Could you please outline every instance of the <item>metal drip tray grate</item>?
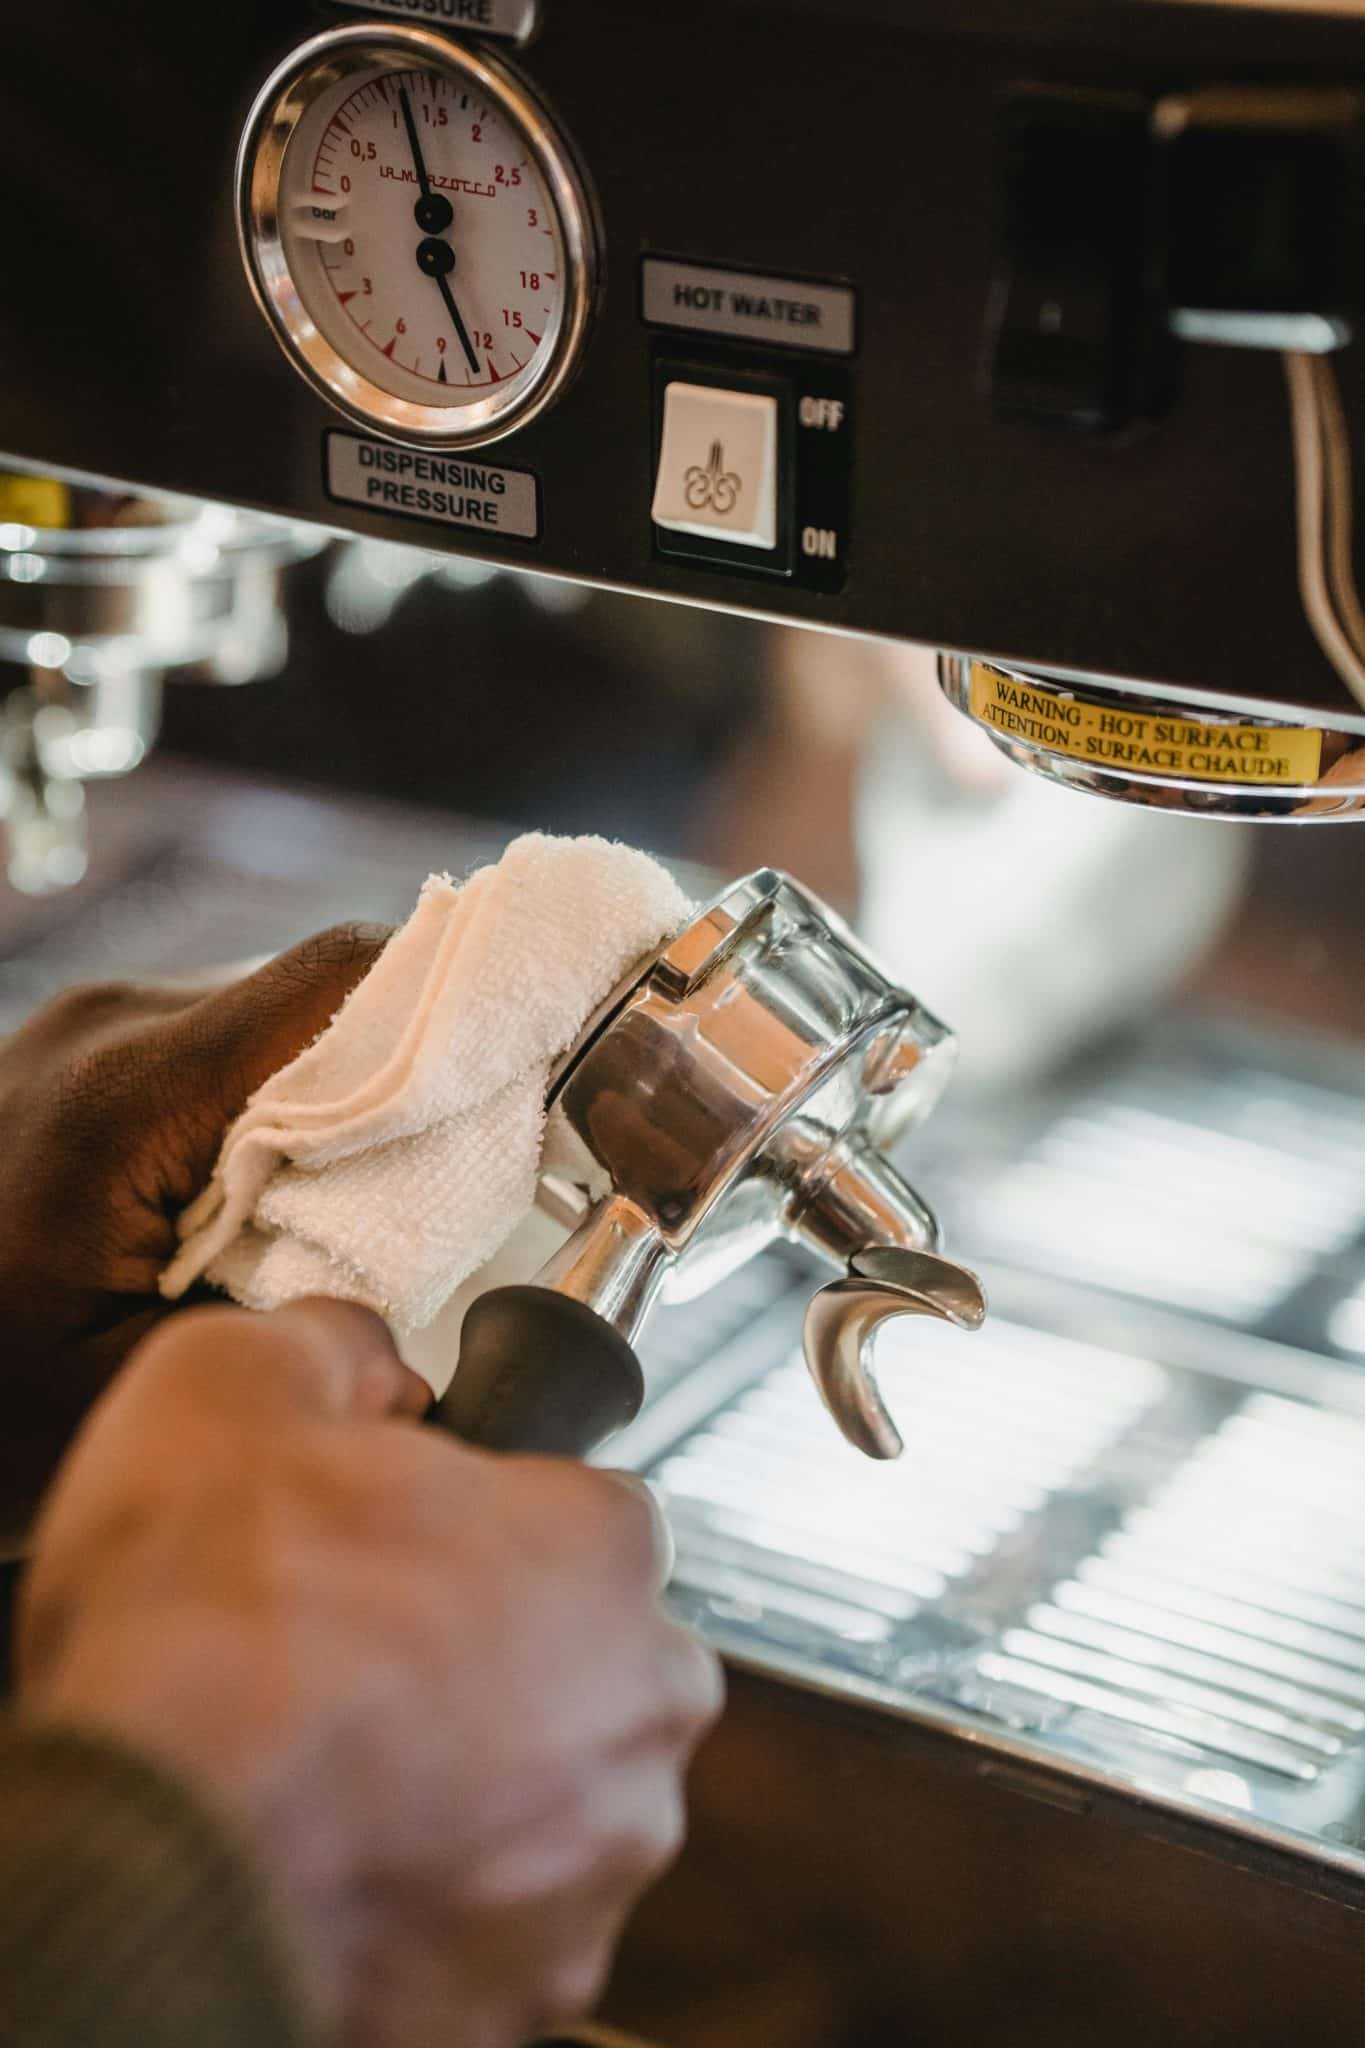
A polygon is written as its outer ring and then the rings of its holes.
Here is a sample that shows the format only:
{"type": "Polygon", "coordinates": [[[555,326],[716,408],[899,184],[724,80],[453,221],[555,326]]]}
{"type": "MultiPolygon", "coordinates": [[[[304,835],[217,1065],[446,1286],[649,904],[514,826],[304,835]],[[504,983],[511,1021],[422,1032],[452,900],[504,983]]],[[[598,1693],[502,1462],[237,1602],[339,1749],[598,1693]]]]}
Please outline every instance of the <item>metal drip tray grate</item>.
{"type": "Polygon", "coordinates": [[[857,1645],[893,1649],[904,1624],[954,1587],[968,1589],[1002,1547],[1018,1552],[1028,1543],[1028,1525],[1161,1395],[1165,1378],[1153,1366],[999,1323],[970,1338],[938,1327],[886,1331],[878,1371],[910,1445],[904,1458],[892,1465],[873,1465],[842,1441],[821,1408],[800,1358],[788,1358],[664,1458],[653,1473],[680,1540],[675,1585],[705,1606],[710,1619],[775,1630],[845,1659],[857,1645]]]}
{"type": "Polygon", "coordinates": [[[1365,1102],[1360,1095],[1208,1050],[1194,1042],[1164,1049],[1072,1096],[1051,1119],[1028,1133],[1019,1149],[984,1172],[956,1173],[955,1235],[990,1258],[1047,1270],[1076,1282],[1171,1305],[1250,1329],[1264,1323],[1323,1267],[1357,1243],[1365,1229],[1365,1102]]]}
{"type": "Polygon", "coordinates": [[[1222,1336],[1133,1308],[1118,1316],[1134,1348],[1103,1347],[998,1314],[973,1337],[923,1323],[887,1327],[878,1372],[908,1445],[897,1465],[873,1466],[838,1438],[791,1346],[808,1288],[801,1276],[749,1336],[748,1363],[732,1360],[730,1387],[641,1460],[671,1519],[679,1549],[671,1597],[682,1614],[742,1660],[805,1682],[846,1683],[860,1698],[1082,1774],[1365,1867],[1365,1689],[1365,1392],[1348,1372],[1280,1346],[1222,1336]],[[1302,1399],[1247,1384],[1259,1374],[1302,1386],[1302,1399]]]}
{"type": "Polygon", "coordinates": [[[1356,1506],[1365,1477],[1365,1423],[1279,1399],[1253,1395],[1194,1453],[1149,1505],[1134,1509],[1079,1568],[978,1662],[982,1677],[1093,1711],[1302,1783],[1311,1783],[1365,1732],[1365,1526],[1356,1506]]]}

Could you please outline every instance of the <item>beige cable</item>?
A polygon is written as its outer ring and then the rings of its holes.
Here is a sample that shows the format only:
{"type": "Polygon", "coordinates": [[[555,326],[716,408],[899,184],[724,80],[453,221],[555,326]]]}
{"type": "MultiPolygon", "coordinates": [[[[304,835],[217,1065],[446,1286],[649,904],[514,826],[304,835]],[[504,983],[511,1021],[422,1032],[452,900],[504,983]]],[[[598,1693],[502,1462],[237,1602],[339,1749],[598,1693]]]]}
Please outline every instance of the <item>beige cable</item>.
{"type": "Polygon", "coordinates": [[[1305,614],[1324,654],[1359,704],[1365,709],[1365,617],[1356,586],[1352,553],[1353,497],[1349,436],[1331,359],[1290,350],[1284,354],[1295,464],[1298,578],[1305,614]]]}
{"type": "Polygon", "coordinates": [[[1349,433],[1336,376],[1329,356],[1313,359],[1326,472],[1327,570],[1338,616],[1354,648],[1365,656],[1365,616],[1355,583],[1353,548],[1353,488],[1349,433]]]}

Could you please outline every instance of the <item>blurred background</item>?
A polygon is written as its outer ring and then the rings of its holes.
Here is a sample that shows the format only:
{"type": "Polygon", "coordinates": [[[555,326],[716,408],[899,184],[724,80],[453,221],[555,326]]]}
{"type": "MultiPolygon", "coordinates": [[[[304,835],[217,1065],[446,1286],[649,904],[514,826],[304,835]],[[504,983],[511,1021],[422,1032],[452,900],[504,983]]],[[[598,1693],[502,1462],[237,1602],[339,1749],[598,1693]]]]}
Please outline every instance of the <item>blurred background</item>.
{"type": "MultiPolygon", "coordinates": [[[[321,845],[330,823],[367,818],[400,875],[398,895],[331,858],[307,878],[320,910],[400,914],[410,894],[407,832],[454,869],[516,828],[604,832],[728,875],[765,862],[788,868],[849,915],[890,964],[958,1025],[972,1083],[1048,1072],[1151,1017],[1178,993],[1350,1037],[1365,1025],[1365,963],[1358,940],[1351,835],[1141,815],[1052,788],[1017,772],[939,696],[930,653],[647,601],[379,542],[343,541],[181,501],[112,500],[92,490],[89,538],[142,544],[161,515],[197,580],[223,583],[210,605],[147,584],[147,561],[134,557],[138,609],[93,616],[85,587],[70,633],[0,623],[0,676],[8,685],[0,781],[9,840],[0,932],[10,951],[0,1001],[17,1006],[42,986],[42,971],[18,957],[57,928],[94,945],[110,888],[156,889],[200,833],[281,859],[304,801],[321,845]],[[39,705],[45,790],[57,807],[34,820],[21,741],[45,685],[76,712],[39,705]],[[235,831],[233,803],[249,805],[261,836],[235,831]],[[147,769],[123,778],[156,744],[147,769]]],[[[220,935],[197,915],[176,943],[211,950],[220,935]]],[[[43,620],[70,624],[47,563],[43,620]]],[[[306,914],[304,901],[278,897],[282,930],[306,914]]],[[[6,602],[24,596],[8,554],[6,602]]]]}

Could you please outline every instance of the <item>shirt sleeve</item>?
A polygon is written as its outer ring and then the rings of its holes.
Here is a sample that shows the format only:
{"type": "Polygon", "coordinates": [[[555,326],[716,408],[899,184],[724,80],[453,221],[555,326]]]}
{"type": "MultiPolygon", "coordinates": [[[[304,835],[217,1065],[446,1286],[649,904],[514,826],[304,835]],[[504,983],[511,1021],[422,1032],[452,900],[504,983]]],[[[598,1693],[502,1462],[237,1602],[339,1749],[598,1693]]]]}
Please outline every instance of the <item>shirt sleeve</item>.
{"type": "Polygon", "coordinates": [[[225,1828],[175,1779],[131,1750],[76,1729],[0,1721],[0,2048],[296,2048],[307,2048],[294,1994],[257,1874],[225,1828]]]}

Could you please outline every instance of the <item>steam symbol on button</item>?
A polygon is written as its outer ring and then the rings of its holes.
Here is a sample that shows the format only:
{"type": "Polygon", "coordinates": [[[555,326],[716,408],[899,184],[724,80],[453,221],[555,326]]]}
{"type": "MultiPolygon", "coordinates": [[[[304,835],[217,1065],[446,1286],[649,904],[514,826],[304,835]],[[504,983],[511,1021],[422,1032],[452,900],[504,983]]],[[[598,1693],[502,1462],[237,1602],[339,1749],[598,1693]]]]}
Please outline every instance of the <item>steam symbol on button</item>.
{"type": "Polygon", "coordinates": [[[718,439],[711,443],[707,466],[692,465],[686,470],[684,480],[686,502],[691,510],[701,510],[709,507],[723,517],[733,510],[741,488],[741,479],[737,474],[724,468],[723,446],[718,439]]]}

